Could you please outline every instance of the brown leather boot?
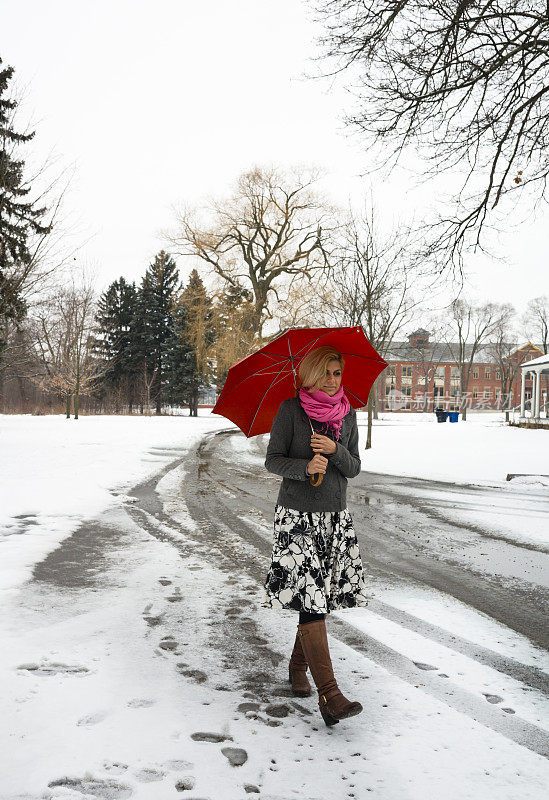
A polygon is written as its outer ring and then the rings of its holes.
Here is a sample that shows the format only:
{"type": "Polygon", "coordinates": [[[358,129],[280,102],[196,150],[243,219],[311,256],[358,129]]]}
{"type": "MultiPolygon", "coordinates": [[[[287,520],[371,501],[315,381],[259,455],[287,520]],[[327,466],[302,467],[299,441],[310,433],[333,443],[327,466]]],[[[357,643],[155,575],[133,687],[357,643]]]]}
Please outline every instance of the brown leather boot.
{"type": "Polygon", "coordinates": [[[341,720],[358,714],[364,709],[359,702],[348,700],[340,691],[334,676],[330,656],[326,629],[324,620],[320,620],[298,625],[298,635],[300,636],[303,650],[319,695],[319,708],[326,725],[330,726],[335,724],[341,720]]]}
{"type": "Polygon", "coordinates": [[[301,638],[297,632],[296,637],[289,664],[289,681],[292,686],[293,695],[304,697],[311,695],[311,686],[306,676],[307,664],[301,645],[301,638]]]}

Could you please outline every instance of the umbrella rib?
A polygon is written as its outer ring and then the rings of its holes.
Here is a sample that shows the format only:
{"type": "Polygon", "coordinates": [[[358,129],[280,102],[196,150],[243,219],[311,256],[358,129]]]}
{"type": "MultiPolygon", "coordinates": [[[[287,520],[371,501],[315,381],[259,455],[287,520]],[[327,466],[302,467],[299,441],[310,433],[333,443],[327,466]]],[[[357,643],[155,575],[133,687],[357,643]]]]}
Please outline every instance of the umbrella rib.
{"type": "Polygon", "coordinates": [[[368,401],[364,401],[353,392],[346,387],[344,387],[345,393],[349,393],[350,394],[358,400],[364,406],[366,405],[368,401]]]}
{"type": "MultiPolygon", "coordinates": [[[[347,330],[344,326],[343,328],[329,328],[327,329],[315,339],[313,341],[309,342],[301,347],[297,352],[296,350],[296,356],[304,349],[308,347],[312,344],[316,344],[320,339],[334,332],[334,330],[347,330]]],[[[286,335],[288,335],[288,331],[287,333],[286,335]]]]}
{"type": "MultiPolygon", "coordinates": [[[[273,366],[273,364],[271,363],[260,368],[255,372],[248,374],[232,387],[228,390],[226,394],[219,398],[224,400],[227,396],[237,388],[242,385],[245,381],[253,377],[260,375],[268,375],[272,373],[261,372],[264,370],[273,366]]],[[[283,363],[283,368],[288,362],[287,356],[280,356],[284,360],[276,363],[283,363]]],[[[281,373],[279,372],[277,375],[281,373]]]]}
{"type": "Polygon", "coordinates": [[[356,353],[351,353],[340,351],[342,355],[346,355],[355,358],[355,357],[362,358],[371,362],[376,363],[383,363],[388,364],[383,358],[377,359],[373,357],[360,354],[356,353]]]}
{"type": "Polygon", "coordinates": [[[275,383],[277,379],[284,370],[284,365],[267,388],[264,393],[258,405],[255,413],[249,426],[247,436],[249,436],[254,423],[258,413],[265,398],[267,394],[275,383]]]}

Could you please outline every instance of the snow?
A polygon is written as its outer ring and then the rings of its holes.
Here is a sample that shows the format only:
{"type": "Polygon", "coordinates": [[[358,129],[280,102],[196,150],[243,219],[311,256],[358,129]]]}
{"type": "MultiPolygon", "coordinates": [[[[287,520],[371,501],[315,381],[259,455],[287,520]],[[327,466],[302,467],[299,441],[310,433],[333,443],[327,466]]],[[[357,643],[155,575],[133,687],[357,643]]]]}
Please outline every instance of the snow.
{"type": "MultiPolygon", "coordinates": [[[[186,451],[206,433],[231,426],[227,421],[204,411],[199,418],[83,417],[77,422],[59,417],[0,417],[0,443],[5,467],[0,486],[0,584],[4,589],[0,611],[0,678],[3,683],[0,704],[1,800],[88,800],[92,798],[164,800],[180,797],[240,800],[257,787],[263,800],[377,798],[384,800],[422,800],[443,795],[448,800],[543,799],[549,782],[549,761],[490,726],[490,718],[519,719],[548,731],[547,699],[531,687],[383,615],[383,603],[523,664],[548,669],[548,655],[504,626],[437,591],[421,587],[376,585],[377,606],[334,613],[386,649],[386,666],[331,637],[332,660],[343,692],[364,704],[364,713],[329,730],[321,723],[314,698],[288,697],[287,662],[295,633],[295,614],[259,608],[261,588],[245,574],[204,557],[198,526],[181,497],[186,451]],[[108,532],[100,569],[81,584],[58,585],[44,580],[26,581],[34,567],[85,520],[92,520],[108,532]],[[167,521],[139,510],[154,536],[131,516],[137,500],[130,491],[138,482],[164,471],[156,489],[167,521]],[[244,765],[232,767],[223,751],[228,746],[247,751],[244,765]],[[414,661],[433,667],[408,680],[397,665],[412,670],[414,661]],[[482,714],[461,712],[451,698],[455,695],[466,707],[486,709],[482,714]],[[428,688],[438,681],[448,688],[449,702],[428,688]],[[260,675],[269,691],[268,703],[254,683],[260,675]],[[196,733],[215,733],[221,741],[201,741],[196,733]],[[284,719],[272,715],[272,703],[286,708],[284,719]]],[[[414,427],[408,417],[399,422],[381,420],[374,428],[374,449],[365,456],[365,469],[412,475],[414,457],[422,477],[464,481],[466,448],[460,438],[482,443],[471,459],[475,481],[501,481],[502,464],[484,451],[496,442],[505,461],[518,461],[525,441],[531,443],[530,456],[508,471],[538,471],[546,432],[505,429],[489,420],[430,429],[427,419],[414,427]],[[424,450],[442,441],[456,469],[441,459],[433,466],[424,450]]],[[[235,436],[238,460],[260,462],[257,445],[235,436]]],[[[93,537],[82,557],[86,568],[93,559],[93,537]]],[[[259,524],[245,513],[249,525],[259,524]]]]}
{"type": "MultiPolygon", "coordinates": [[[[385,413],[373,422],[372,448],[365,450],[367,415],[358,411],[359,445],[363,472],[438,482],[423,485],[419,483],[390,485],[402,502],[408,497],[415,508],[420,506],[427,511],[431,506],[448,521],[471,525],[511,542],[530,543],[536,547],[545,547],[549,541],[548,506],[549,476],[549,432],[541,429],[533,430],[515,428],[505,424],[501,412],[469,413],[466,423],[437,423],[435,415],[427,413],[385,413]],[[526,473],[530,477],[518,477],[506,482],[509,473],[526,473]]],[[[242,460],[257,468],[264,461],[258,452],[258,442],[266,449],[268,438],[267,434],[255,439],[233,437],[231,444],[242,460]]]]}
{"type": "Polygon", "coordinates": [[[77,529],[82,520],[93,517],[107,509],[131,501],[125,494],[127,489],[183,454],[207,431],[228,427],[229,422],[202,409],[198,418],[142,416],[81,416],[77,421],[63,416],[0,415],[0,449],[3,467],[0,483],[0,535],[3,568],[0,572],[0,591],[16,587],[29,577],[34,565],[77,529]]]}
{"type": "Polygon", "coordinates": [[[505,481],[509,473],[549,474],[549,432],[542,429],[531,430],[506,425],[503,412],[469,412],[465,423],[460,416],[458,423],[438,423],[433,413],[383,413],[373,422],[372,448],[365,452],[364,447],[367,417],[364,412],[357,412],[361,440],[362,470],[420,478],[482,485],[505,481]]]}

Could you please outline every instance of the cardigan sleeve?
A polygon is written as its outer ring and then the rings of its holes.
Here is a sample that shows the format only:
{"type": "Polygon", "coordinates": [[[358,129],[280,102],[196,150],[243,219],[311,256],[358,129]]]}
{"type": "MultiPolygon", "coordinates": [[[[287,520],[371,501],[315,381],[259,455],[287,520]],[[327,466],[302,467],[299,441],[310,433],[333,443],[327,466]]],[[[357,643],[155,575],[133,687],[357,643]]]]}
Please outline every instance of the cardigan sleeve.
{"type": "Polygon", "coordinates": [[[359,439],[356,412],[353,408],[352,425],[347,448],[338,442],[336,442],[337,447],[336,452],[328,456],[330,463],[334,465],[346,478],[354,478],[361,472],[361,461],[359,453],[359,439]]]}
{"type": "Polygon", "coordinates": [[[308,477],[306,470],[309,460],[288,457],[293,433],[293,420],[290,412],[286,404],[282,402],[278,410],[272,425],[265,461],[265,467],[269,471],[289,479],[306,481],[308,477]]]}

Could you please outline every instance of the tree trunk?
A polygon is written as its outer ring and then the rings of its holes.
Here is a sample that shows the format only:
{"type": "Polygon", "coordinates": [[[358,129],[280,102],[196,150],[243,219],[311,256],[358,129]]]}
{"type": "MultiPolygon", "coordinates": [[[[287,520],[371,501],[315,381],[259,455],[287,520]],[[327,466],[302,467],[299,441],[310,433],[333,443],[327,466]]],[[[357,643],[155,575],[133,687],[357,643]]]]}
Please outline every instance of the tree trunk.
{"type": "Polygon", "coordinates": [[[66,402],[66,409],[65,407],[66,413],[66,418],[70,420],[70,415],[71,395],[67,393],[66,402]]]}
{"type": "Polygon", "coordinates": [[[367,410],[368,415],[366,444],[365,449],[370,449],[372,445],[372,436],[373,404],[373,399],[371,393],[368,399],[367,410]]]}
{"type": "Polygon", "coordinates": [[[198,390],[194,387],[190,394],[189,403],[189,416],[197,417],[198,401],[198,390]]]}
{"type": "Polygon", "coordinates": [[[79,399],[80,379],[79,370],[77,373],[75,393],[74,394],[74,419],[78,419],[79,399]]]}
{"type": "MultiPolygon", "coordinates": [[[[373,419],[378,420],[378,407],[379,409],[378,402],[378,393],[377,386],[375,392],[371,393],[373,394],[372,400],[373,404],[373,419]]],[[[376,380],[376,384],[373,385],[376,386],[377,382],[377,378],[376,380]]]]}

